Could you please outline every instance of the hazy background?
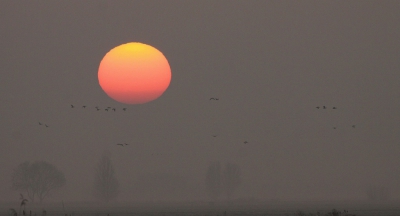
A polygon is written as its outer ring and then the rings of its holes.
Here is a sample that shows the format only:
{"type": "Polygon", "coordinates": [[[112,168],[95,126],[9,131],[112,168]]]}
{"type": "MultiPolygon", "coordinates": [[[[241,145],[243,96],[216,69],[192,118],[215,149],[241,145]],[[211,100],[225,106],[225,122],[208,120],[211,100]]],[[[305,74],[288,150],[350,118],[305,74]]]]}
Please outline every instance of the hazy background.
{"type": "Polygon", "coordinates": [[[0,201],[18,200],[19,192],[11,190],[11,173],[16,166],[25,161],[44,160],[57,166],[66,176],[67,185],[44,200],[93,201],[92,191],[94,168],[104,150],[110,151],[121,189],[118,201],[208,200],[204,184],[207,166],[213,161],[238,163],[242,170],[242,184],[233,198],[271,200],[367,200],[366,191],[371,185],[384,186],[391,190],[391,199],[399,199],[400,163],[400,104],[399,99],[400,81],[400,1],[236,1],[232,0],[170,1],[23,1],[1,0],[0,5],[0,96],[1,104],[0,201]],[[105,54],[115,46],[132,41],[150,44],[163,52],[171,65],[172,79],[169,89],[158,100],[142,105],[124,105],[110,99],[99,86],[97,76],[98,65],[105,54]],[[96,111],[95,106],[118,108],[117,112],[96,111]],[[123,142],[131,144],[122,148],[115,144],[123,142]],[[324,105],[330,109],[324,110],[314,108],[324,105]],[[39,121],[48,124],[48,128],[38,125],[39,121]],[[210,101],[209,97],[218,97],[220,101],[210,101]],[[78,106],[71,110],[70,103],[78,106]]]}

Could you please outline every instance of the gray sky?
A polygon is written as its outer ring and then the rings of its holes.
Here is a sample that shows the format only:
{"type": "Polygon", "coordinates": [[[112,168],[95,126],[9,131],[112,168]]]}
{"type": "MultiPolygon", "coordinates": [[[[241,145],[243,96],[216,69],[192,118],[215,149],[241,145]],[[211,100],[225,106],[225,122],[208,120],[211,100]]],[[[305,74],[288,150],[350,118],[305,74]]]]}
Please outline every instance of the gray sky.
{"type": "Polygon", "coordinates": [[[0,164],[0,200],[16,200],[19,193],[9,190],[12,170],[23,161],[45,160],[55,165],[66,174],[67,186],[50,197],[55,200],[93,200],[91,189],[95,164],[105,150],[110,150],[122,191],[118,200],[181,199],[207,199],[203,182],[207,167],[211,161],[232,162],[241,165],[243,183],[234,197],[266,199],[365,199],[366,188],[371,185],[384,185],[391,189],[393,198],[399,199],[400,163],[399,129],[400,51],[400,1],[247,1],[221,0],[185,1],[5,1],[0,1],[0,57],[1,141],[0,164]],[[140,42],[152,45],[164,53],[171,66],[172,78],[169,88],[158,100],[142,105],[124,105],[110,99],[100,88],[97,78],[97,69],[102,58],[111,48],[127,42],[140,42]],[[148,180],[164,174],[182,187],[165,195],[147,189],[152,185],[148,180]],[[118,108],[116,113],[95,110],[94,106],[118,108]],[[120,141],[132,144],[123,148],[115,145],[120,141]],[[89,107],[71,109],[70,104],[89,107]],[[39,121],[48,124],[48,128],[37,125],[39,121]],[[209,101],[209,97],[219,97],[220,101],[209,101]],[[324,105],[330,109],[324,110],[314,108],[324,105]],[[121,111],[122,106],[129,109],[125,112],[121,111]]]}

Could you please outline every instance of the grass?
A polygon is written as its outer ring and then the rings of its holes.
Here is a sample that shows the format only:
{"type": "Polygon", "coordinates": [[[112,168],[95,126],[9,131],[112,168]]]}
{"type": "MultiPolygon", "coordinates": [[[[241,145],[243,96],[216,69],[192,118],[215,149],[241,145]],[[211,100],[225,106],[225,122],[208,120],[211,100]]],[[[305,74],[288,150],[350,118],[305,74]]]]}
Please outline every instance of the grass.
{"type": "MultiPolygon", "coordinates": [[[[250,216],[344,216],[348,215],[367,216],[396,216],[400,215],[400,207],[395,206],[391,207],[386,206],[376,207],[370,207],[354,205],[335,204],[311,204],[307,205],[303,203],[293,204],[274,204],[266,205],[260,204],[256,206],[253,202],[249,205],[241,204],[232,204],[222,203],[212,206],[205,202],[199,203],[176,204],[170,203],[166,204],[148,203],[126,203],[114,204],[110,203],[108,207],[99,203],[73,203],[60,201],[56,203],[44,203],[44,205],[39,205],[35,206],[28,202],[26,205],[27,216],[31,210],[33,216],[42,216],[45,207],[48,216],[108,216],[200,216],[239,216],[243,215],[250,216]],[[343,207],[332,209],[333,206],[344,206],[350,210],[344,213],[343,207]]],[[[18,213],[19,202],[13,202],[6,205],[0,203],[0,215],[21,216],[22,214],[18,213]]]]}

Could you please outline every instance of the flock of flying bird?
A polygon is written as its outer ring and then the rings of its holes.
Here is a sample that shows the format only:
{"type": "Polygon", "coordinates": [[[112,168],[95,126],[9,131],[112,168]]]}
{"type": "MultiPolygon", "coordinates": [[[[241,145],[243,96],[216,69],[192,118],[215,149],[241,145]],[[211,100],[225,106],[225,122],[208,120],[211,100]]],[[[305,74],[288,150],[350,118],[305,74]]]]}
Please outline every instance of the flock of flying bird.
{"type": "MultiPolygon", "coordinates": [[[[117,108],[109,107],[104,108],[105,111],[112,111],[116,112],[117,110],[117,108]]],[[[45,126],[46,128],[49,127],[51,127],[47,124],[45,124],[41,122],[38,122],[39,126],[45,126]]],[[[130,144],[124,143],[119,143],[116,145],[123,146],[125,146],[130,144]]],[[[97,111],[103,110],[101,109],[97,106],[95,107],[97,111]]],[[[82,105],[81,108],[86,109],[87,107],[86,105],[82,105]]],[[[71,104],[70,106],[71,108],[75,108],[76,106],[71,104]]],[[[123,111],[125,111],[128,109],[126,108],[122,108],[123,111]]]]}
{"type": "MultiPolygon", "coordinates": [[[[117,108],[109,107],[109,106],[103,109],[106,111],[111,111],[116,112],[117,110],[117,108]]],[[[129,145],[128,143],[117,143],[116,145],[123,147],[129,145]]],[[[328,109],[328,107],[324,105],[325,106],[317,106],[316,109],[328,109]]],[[[41,126],[49,127],[49,125],[41,122],[37,123],[41,126]]],[[[212,97],[208,100],[212,100],[219,101],[219,98],[212,97]]],[[[104,110],[97,106],[95,107],[97,111],[104,110]]],[[[86,109],[87,107],[86,105],[82,105],[81,108],[86,109]]],[[[70,106],[71,108],[75,108],[76,106],[71,104],[70,106]]],[[[334,107],[330,108],[335,110],[338,108],[334,106],[334,107]]],[[[242,142],[245,144],[246,144],[250,143],[247,141],[242,142]]],[[[128,109],[126,108],[122,108],[123,111],[125,111],[128,109]]],[[[352,125],[352,128],[355,128],[356,126],[357,125],[352,125]]],[[[215,138],[218,136],[215,134],[213,136],[215,138]]],[[[337,127],[333,127],[333,129],[337,129],[337,127]]]]}
{"type": "MultiPolygon", "coordinates": [[[[218,98],[212,97],[208,100],[213,100],[217,101],[220,99],[218,98]]],[[[211,135],[215,138],[218,136],[215,134],[211,135]]],[[[246,144],[249,142],[247,141],[242,142],[245,144],[246,144]]]]}
{"type": "MultiPolygon", "coordinates": [[[[117,112],[115,111],[118,109],[110,107],[108,107],[104,108],[105,112],[106,110],[107,112],[112,110],[113,112],[117,112]]],[[[117,143],[116,145],[123,147],[128,145],[130,144],[124,143],[117,143]]],[[[97,111],[103,110],[101,109],[97,106],[95,107],[97,111]]],[[[84,105],[81,107],[85,109],[88,106],[84,105]]],[[[70,104],[71,108],[75,108],[75,106],[71,104],[71,106],[70,104]]],[[[126,108],[122,108],[123,111],[125,111],[128,109],[126,108]]]]}
{"type": "MultiPolygon", "coordinates": [[[[115,112],[116,110],[116,108],[108,107],[107,107],[103,110],[107,111],[111,110],[115,112]]],[[[102,110],[97,106],[95,107],[97,111],[98,111],[102,110]]],[[[84,105],[83,104],[82,108],[86,108],[88,106],[84,105]]],[[[122,108],[123,111],[125,111],[128,109],[126,108],[122,108]]],[[[71,104],[71,108],[75,108],[75,106],[71,104]]]]}
{"type": "MultiPolygon", "coordinates": [[[[322,108],[323,109],[327,109],[327,108],[325,105],[321,107],[319,106],[315,107],[318,109],[322,108]]],[[[357,125],[352,125],[352,128],[355,128],[356,126],[357,125]]],[[[332,109],[337,109],[337,107],[332,107],[332,109]]],[[[333,127],[333,129],[337,129],[337,127],[333,127]]]]}
{"type": "MultiPolygon", "coordinates": [[[[115,112],[116,112],[117,109],[115,108],[109,107],[107,107],[103,110],[107,111],[111,110],[115,112]]],[[[47,125],[49,124],[45,124],[41,122],[38,122],[38,123],[41,127],[42,125],[46,127],[46,128],[51,126],[47,125]]],[[[95,107],[97,111],[98,111],[102,110],[97,106],[95,107]]],[[[88,106],[85,105],[81,106],[81,107],[85,109],[88,106]]],[[[71,104],[71,106],[70,104],[71,108],[75,108],[76,106],[71,104]]],[[[128,109],[126,108],[122,108],[123,111],[125,111],[128,109]]]]}

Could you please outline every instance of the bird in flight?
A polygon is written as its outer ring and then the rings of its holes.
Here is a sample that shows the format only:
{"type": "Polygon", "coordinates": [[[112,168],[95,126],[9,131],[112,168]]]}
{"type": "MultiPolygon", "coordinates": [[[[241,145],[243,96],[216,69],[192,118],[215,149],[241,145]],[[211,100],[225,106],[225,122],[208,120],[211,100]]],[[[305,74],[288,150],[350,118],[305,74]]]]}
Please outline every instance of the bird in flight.
{"type": "Polygon", "coordinates": [[[126,111],[126,108],[123,108],[123,111],[126,111]]]}
{"type": "Polygon", "coordinates": [[[336,129],[336,127],[333,127],[333,129],[336,129]]]}
{"type": "Polygon", "coordinates": [[[115,113],[116,109],[115,108],[112,109],[115,113]]]}
{"type": "Polygon", "coordinates": [[[219,100],[219,98],[211,98],[208,100],[219,100]]]}
{"type": "Polygon", "coordinates": [[[244,140],[244,144],[247,144],[249,142],[245,141],[244,140]]]}
{"type": "Polygon", "coordinates": [[[116,145],[124,146],[124,145],[119,143],[116,145]]]}
{"type": "Polygon", "coordinates": [[[352,125],[353,128],[357,127],[355,126],[357,125],[352,125]]]}
{"type": "Polygon", "coordinates": [[[217,137],[217,135],[212,135],[213,137],[217,137]]]}
{"type": "Polygon", "coordinates": [[[84,106],[81,107],[86,108],[85,104],[84,106]]]}
{"type": "Polygon", "coordinates": [[[45,125],[46,127],[50,127],[46,124],[45,125]]]}
{"type": "Polygon", "coordinates": [[[319,109],[321,107],[317,106],[316,108],[319,109]]]}
{"type": "Polygon", "coordinates": [[[125,145],[129,145],[130,144],[124,143],[125,145]]]}
{"type": "Polygon", "coordinates": [[[101,110],[98,108],[97,108],[96,107],[97,111],[101,110]]]}
{"type": "Polygon", "coordinates": [[[41,121],[40,123],[39,121],[39,125],[42,125],[41,121]]]}
{"type": "Polygon", "coordinates": [[[71,108],[74,108],[73,104],[72,106],[71,104],[71,108]]]}
{"type": "Polygon", "coordinates": [[[108,108],[106,108],[105,111],[108,111],[108,108]]]}
{"type": "Polygon", "coordinates": [[[323,109],[326,109],[326,106],[323,106],[323,109]]]}
{"type": "Polygon", "coordinates": [[[338,109],[335,107],[333,107],[333,109],[338,109]]]}

